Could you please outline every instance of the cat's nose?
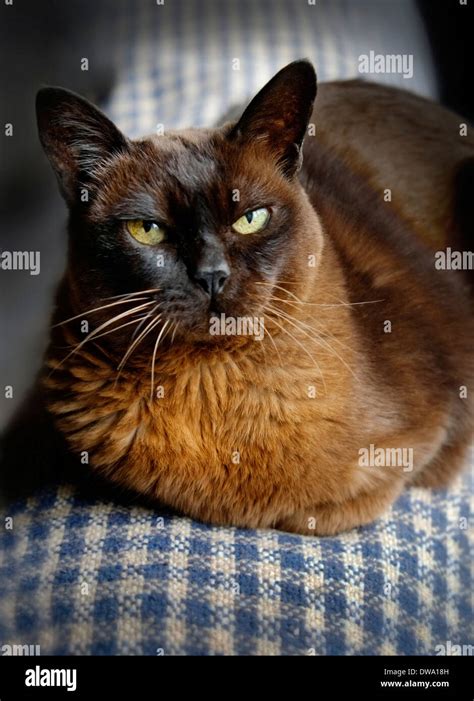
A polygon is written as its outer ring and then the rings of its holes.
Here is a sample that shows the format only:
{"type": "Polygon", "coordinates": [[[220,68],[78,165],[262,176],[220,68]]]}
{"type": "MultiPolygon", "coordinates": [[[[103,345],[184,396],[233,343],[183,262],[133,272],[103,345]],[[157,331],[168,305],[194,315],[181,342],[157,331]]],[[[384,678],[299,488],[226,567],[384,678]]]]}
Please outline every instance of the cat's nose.
{"type": "Polygon", "coordinates": [[[216,297],[223,289],[227,280],[230,275],[230,271],[226,263],[217,270],[210,270],[205,268],[197,270],[194,277],[195,281],[199,284],[209,297],[216,297]]]}

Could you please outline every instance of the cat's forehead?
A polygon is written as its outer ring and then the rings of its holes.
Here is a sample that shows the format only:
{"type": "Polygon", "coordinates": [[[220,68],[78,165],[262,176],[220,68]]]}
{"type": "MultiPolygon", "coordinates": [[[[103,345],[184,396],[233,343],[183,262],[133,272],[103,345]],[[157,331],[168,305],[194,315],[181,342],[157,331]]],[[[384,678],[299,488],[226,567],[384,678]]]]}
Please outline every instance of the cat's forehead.
{"type": "Polygon", "coordinates": [[[225,129],[190,129],[166,133],[162,136],[153,135],[132,142],[129,151],[118,156],[109,165],[109,170],[101,176],[97,202],[98,208],[105,210],[108,206],[112,211],[112,215],[121,216],[136,215],[142,217],[152,216],[156,209],[165,207],[172,203],[179,207],[192,207],[196,200],[212,202],[218,200],[221,208],[235,191],[251,191],[255,198],[264,197],[266,187],[275,173],[267,170],[265,165],[243,155],[240,149],[226,139],[225,129]]]}
{"type": "Polygon", "coordinates": [[[165,151],[179,151],[183,152],[190,147],[197,147],[205,149],[211,144],[222,140],[222,131],[218,129],[195,128],[191,127],[186,129],[173,130],[169,130],[160,135],[152,134],[135,140],[135,143],[152,143],[159,149],[165,151]]]}
{"type": "Polygon", "coordinates": [[[206,182],[215,175],[222,160],[225,150],[225,143],[218,132],[208,129],[189,129],[169,132],[162,136],[153,135],[134,142],[132,153],[138,166],[143,165],[143,161],[159,175],[170,176],[190,189],[201,181],[206,182]]]}
{"type": "Polygon", "coordinates": [[[129,195],[135,191],[146,190],[149,194],[154,193],[157,197],[169,195],[181,191],[190,195],[200,189],[208,187],[215,181],[222,159],[218,143],[209,130],[188,130],[181,132],[174,132],[161,136],[149,136],[132,141],[128,150],[114,157],[108,164],[107,172],[102,174],[101,183],[102,198],[107,197],[111,202],[129,195]]]}
{"type": "Polygon", "coordinates": [[[195,179],[203,169],[214,172],[220,158],[224,155],[225,143],[220,134],[214,130],[202,129],[188,129],[177,131],[171,131],[162,136],[152,135],[134,142],[135,154],[138,159],[145,159],[149,164],[154,163],[167,170],[172,169],[175,176],[185,179],[189,172],[189,167],[193,168],[193,175],[195,179]]]}

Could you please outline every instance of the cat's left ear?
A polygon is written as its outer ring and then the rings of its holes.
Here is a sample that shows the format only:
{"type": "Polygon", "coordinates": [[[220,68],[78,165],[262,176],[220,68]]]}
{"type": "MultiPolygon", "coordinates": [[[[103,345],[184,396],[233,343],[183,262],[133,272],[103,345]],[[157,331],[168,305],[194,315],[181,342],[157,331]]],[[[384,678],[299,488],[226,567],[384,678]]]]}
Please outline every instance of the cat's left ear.
{"type": "Polygon", "coordinates": [[[265,143],[273,154],[286,176],[291,177],[300,169],[302,157],[302,145],[312,111],[317,89],[316,73],[311,63],[306,60],[299,60],[288,65],[277,73],[252,100],[237,123],[229,134],[229,138],[251,143],[257,141],[265,143]]]}
{"type": "Polygon", "coordinates": [[[87,185],[99,165],[114,154],[128,150],[128,140],[102,112],[84,98],[70,91],[61,88],[49,87],[40,90],[37,95],[36,106],[38,129],[41,142],[59,182],[60,189],[67,203],[72,206],[79,198],[79,187],[87,185]]]}

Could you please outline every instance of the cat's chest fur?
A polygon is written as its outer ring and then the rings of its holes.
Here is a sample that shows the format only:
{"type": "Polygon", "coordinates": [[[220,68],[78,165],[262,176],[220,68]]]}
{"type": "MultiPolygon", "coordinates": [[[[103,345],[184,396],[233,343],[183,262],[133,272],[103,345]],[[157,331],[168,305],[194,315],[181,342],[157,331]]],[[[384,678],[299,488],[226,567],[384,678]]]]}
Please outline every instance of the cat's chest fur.
{"type": "Polygon", "coordinates": [[[48,406],[65,432],[78,447],[82,441],[96,455],[96,464],[100,465],[105,440],[109,446],[103,463],[114,463],[133,450],[135,444],[143,443],[154,454],[179,454],[184,459],[188,450],[197,460],[202,453],[207,463],[213,449],[223,460],[225,451],[229,450],[228,459],[248,442],[266,440],[274,428],[301,422],[310,393],[320,394],[320,381],[314,369],[304,362],[296,364],[290,362],[281,367],[267,365],[264,356],[234,358],[230,353],[220,352],[205,358],[197,358],[178,369],[179,362],[173,363],[174,367],[156,368],[151,386],[151,367],[144,365],[140,371],[124,372],[114,380],[115,370],[106,363],[88,356],[86,362],[72,363],[67,372],[56,375],[54,370],[45,380],[51,399],[48,406]],[[54,398],[67,387],[69,391],[70,400],[54,398]]]}
{"type": "MultiPolygon", "coordinates": [[[[242,515],[253,507],[261,525],[267,515],[261,504],[272,501],[271,513],[283,515],[295,508],[294,499],[304,498],[306,481],[314,486],[314,473],[309,477],[308,465],[319,464],[322,476],[329,461],[339,465],[337,472],[350,469],[341,451],[347,450],[349,416],[341,404],[326,394],[321,377],[303,353],[288,357],[285,365],[268,364],[262,351],[236,356],[221,351],[186,363],[176,360],[162,370],[157,366],[151,397],[150,366],[139,372],[124,372],[115,384],[111,366],[91,356],[47,376],[44,381],[48,392],[48,408],[73,451],[93,468],[105,473],[115,481],[154,495],[199,517],[224,519],[237,509],[242,515]]],[[[330,476],[321,482],[321,493],[334,488],[330,476]]]]}

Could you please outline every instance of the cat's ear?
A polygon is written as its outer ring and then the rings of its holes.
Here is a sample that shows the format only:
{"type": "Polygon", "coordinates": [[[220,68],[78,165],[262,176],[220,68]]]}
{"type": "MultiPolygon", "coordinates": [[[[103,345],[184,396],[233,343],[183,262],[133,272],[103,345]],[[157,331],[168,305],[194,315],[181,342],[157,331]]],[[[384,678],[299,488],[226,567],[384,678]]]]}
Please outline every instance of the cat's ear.
{"type": "Polygon", "coordinates": [[[305,60],[299,60],[288,65],[277,73],[252,100],[228,136],[232,139],[240,139],[244,142],[264,142],[275,156],[285,175],[291,177],[297,172],[301,164],[302,144],[312,111],[317,89],[317,83],[315,71],[311,63],[305,60]]]}
{"type": "Polygon", "coordinates": [[[128,140],[104,114],[85,99],[65,89],[52,87],[46,87],[37,92],[36,108],[39,136],[43,147],[57,176],[62,194],[70,206],[78,200],[80,187],[85,186],[100,163],[114,154],[128,149],[128,140]]]}

